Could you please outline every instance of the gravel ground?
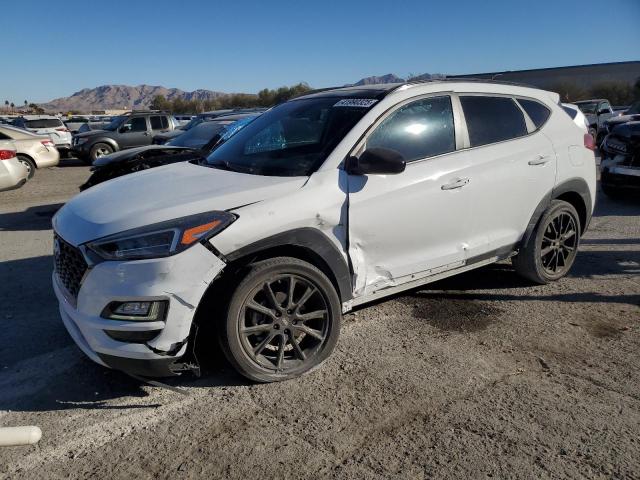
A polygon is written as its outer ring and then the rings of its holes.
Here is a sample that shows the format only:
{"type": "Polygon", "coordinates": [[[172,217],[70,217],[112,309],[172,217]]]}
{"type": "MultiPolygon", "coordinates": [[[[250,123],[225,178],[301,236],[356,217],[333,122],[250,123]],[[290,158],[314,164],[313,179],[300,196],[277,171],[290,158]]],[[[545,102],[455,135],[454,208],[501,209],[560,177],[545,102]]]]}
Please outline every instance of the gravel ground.
{"type": "Polygon", "coordinates": [[[454,478],[640,478],[640,202],[613,202],[602,195],[571,276],[549,286],[531,286],[517,277],[507,261],[405,294],[346,315],[337,351],[321,369],[295,381],[266,385],[250,385],[221,362],[207,377],[173,380],[187,395],[141,383],[125,375],[99,367],[83,357],[62,328],[50,283],[52,242],[49,218],[87,176],[88,168],[68,160],[59,168],[41,171],[22,189],[0,194],[0,324],[0,426],[40,425],[44,436],[37,446],[0,449],[0,478],[199,478],[454,478]]]}

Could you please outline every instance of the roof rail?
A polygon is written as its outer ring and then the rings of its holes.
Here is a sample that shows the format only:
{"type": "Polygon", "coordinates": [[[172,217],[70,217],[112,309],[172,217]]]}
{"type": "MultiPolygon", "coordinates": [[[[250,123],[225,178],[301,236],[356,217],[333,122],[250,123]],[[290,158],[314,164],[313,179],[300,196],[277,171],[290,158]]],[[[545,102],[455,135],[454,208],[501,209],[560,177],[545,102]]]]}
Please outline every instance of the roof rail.
{"type": "Polygon", "coordinates": [[[445,78],[411,80],[403,83],[409,85],[427,83],[450,82],[461,82],[482,83],[506,85],[533,88],[540,88],[529,84],[514,82],[499,80],[477,77],[443,77],[445,78]]]}

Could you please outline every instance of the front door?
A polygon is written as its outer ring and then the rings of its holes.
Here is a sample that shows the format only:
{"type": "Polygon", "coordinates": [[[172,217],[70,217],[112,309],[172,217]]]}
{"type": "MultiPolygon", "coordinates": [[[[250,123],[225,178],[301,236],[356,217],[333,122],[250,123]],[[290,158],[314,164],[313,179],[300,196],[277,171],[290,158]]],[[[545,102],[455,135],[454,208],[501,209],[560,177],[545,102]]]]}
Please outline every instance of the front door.
{"type": "Polygon", "coordinates": [[[396,175],[348,175],[349,229],[348,249],[354,272],[354,288],[356,296],[367,295],[381,289],[464,265],[471,218],[469,197],[467,193],[469,158],[456,152],[456,120],[450,96],[426,96],[402,103],[382,119],[356,149],[356,155],[371,147],[382,147],[398,151],[407,162],[406,171],[396,175]]]}
{"type": "Polygon", "coordinates": [[[131,118],[121,126],[119,130],[120,134],[118,140],[121,149],[143,146],[151,144],[151,136],[148,127],[146,117],[134,117],[131,118]]]}

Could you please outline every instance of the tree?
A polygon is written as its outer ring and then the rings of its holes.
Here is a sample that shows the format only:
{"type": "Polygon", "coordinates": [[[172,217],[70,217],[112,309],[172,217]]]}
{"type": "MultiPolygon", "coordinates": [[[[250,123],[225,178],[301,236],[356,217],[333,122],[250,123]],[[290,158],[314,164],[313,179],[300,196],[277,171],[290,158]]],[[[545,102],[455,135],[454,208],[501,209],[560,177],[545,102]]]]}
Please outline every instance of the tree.
{"type": "Polygon", "coordinates": [[[171,102],[166,99],[163,95],[156,95],[153,99],[150,105],[150,108],[154,110],[170,110],[171,104],[171,102]]]}
{"type": "Polygon", "coordinates": [[[7,100],[6,99],[4,103],[5,105],[5,110],[8,110],[9,105],[9,101],[7,100]]]}
{"type": "Polygon", "coordinates": [[[30,103],[28,106],[28,107],[33,113],[38,114],[42,114],[44,113],[44,109],[38,105],[34,103],[30,103]]]}
{"type": "Polygon", "coordinates": [[[14,111],[15,105],[13,102],[11,102],[10,107],[11,107],[11,111],[14,111]]]}

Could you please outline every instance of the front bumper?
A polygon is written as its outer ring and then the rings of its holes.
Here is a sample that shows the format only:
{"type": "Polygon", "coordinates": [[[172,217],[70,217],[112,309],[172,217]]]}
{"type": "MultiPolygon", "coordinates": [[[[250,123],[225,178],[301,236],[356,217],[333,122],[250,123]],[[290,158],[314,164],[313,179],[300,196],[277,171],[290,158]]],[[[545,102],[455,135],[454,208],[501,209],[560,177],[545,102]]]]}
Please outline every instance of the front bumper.
{"type": "Polygon", "coordinates": [[[179,254],[164,258],[130,261],[104,261],[89,268],[84,276],[76,299],[72,298],[58,279],[57,273],[53,272],[53,288],[59,302],[60,314],[64,324],[74,341],[89,358],[101,365],[143,376],[163,376],[175,374],[177,361],[186,354],[192,322],[198,305],[208,286],[224,268],[224,262],[203,246],[198,244],[179,254]],[[164,321],[143,322],[139,321],[119,321],[102,318],[101,314],[106,305],[114,301],[140,301],[144,300],[167,300],[169,304],[164,321]],[[105,331],[138,332],[158,329],[158,335],[145,343],[115,341],[105,331]]]}

